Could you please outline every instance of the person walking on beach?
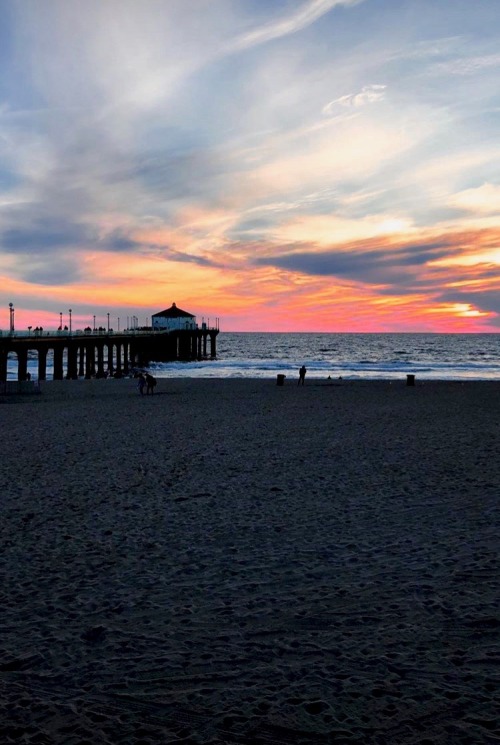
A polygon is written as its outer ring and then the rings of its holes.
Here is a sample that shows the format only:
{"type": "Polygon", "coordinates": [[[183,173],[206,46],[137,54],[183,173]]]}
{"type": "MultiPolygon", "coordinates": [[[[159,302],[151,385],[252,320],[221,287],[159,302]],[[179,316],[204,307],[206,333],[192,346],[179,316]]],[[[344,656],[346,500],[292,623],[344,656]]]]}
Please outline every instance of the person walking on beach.
{"type": "Polygon", "coordinates": [[[150,373],[146,374],[146,395],[150,395],[149,394],[153,395],[154,393],[154,389],[156,385],[156,380],[150,373]]]}
{"type": "Polygon", "coordinates": [[[303,364],[299,370],[299,376],[298,385],[304,385],[305,381],[305,377],[307,370],[305,366],[303,364]]]}
{"type": "Polygon", "coordinates": [[[138,381],[137,385],[140,395],[143,396],[144,394],[144,388],[146,384],[146,381],[144,377],[143,373],[140,373],[138,377],[138,381]]]}

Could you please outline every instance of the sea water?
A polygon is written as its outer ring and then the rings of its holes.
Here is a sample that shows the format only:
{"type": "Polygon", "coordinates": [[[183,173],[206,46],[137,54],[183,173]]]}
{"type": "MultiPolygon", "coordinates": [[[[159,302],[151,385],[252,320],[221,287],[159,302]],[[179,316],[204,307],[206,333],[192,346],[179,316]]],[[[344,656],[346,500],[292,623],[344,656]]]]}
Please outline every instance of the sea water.
{"type": "Polygon", "coordinates": [[[448,380],[483,380],[500,379],[500,334],[492,334],[342,333],[220,333],[217,339],[217,360],[203,362],[151,364],[156,377],[213,377],[266,378],[281,374],[298,378],[298,369],[303,364],[307,367],[307,378],[380,379],[395,379],[407,374],[415,374],[420,378],[448,380]]]}
{"type": "MultiPolygon", "coordinates": [[[[299,368],[303,363],[307,369],[307,378],[326,379],[397,379],[407,374],[414,374],[423,380],[500,380],[500,334],[362,333],[239,333],[221,332],[217,338],[217,359],[192,362],[150,363],[151,372],[158,378],[180,377],[247,378],[272,378],[282,373],[289,377],[297,377],[299,368]]],[[[38,378],[37,357],[35,352],[30,354],[28,369],[34,379],[38,378]]],[[[8,377],[13,380],[17,375],[16,358],[9,360],[8,377]]],[[[47,380],[52,378],[52,361],[49,353],[47,361],[47,380]]]]}

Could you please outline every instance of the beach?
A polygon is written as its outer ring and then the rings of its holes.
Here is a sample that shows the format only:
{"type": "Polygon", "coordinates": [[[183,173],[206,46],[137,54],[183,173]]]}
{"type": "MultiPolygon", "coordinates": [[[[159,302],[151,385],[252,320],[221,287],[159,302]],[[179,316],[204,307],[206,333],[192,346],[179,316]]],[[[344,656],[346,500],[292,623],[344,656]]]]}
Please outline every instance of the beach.
{"type": "Polygon", "coordinates": [[[0,568],[0,741],[73,745],[180,743],[313,743],[397,745],[462,745],[500,742],[499,607],[500,382],[417,382],[311,380],[302,387],[289,377],[281,387],[274,380],[160,379],[154,396],[139,396],[135,379],[42,382],[42,395],[8,396],[1,400],[2,446],[0,477],[2,510],[0,568]]]}

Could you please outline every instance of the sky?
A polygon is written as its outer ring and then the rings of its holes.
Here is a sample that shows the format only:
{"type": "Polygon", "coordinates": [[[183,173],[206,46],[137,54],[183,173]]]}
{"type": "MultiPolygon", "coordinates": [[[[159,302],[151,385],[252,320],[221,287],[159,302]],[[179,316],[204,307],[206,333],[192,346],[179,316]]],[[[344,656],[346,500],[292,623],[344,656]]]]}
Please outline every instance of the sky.
{"type": "Polygon", "coordinates": [[[136,314],[141,324],[173,303],[203,320],[218,318],[222,331],[500,332],[500,17],[498,0],[125,0],[0,0],[0,328],[9,328],[9,301],[14,304],[16,330],[38,325],[54,329],[72,308],[74,327],[103,323],[109,312],[114,326],[136,314]]]}

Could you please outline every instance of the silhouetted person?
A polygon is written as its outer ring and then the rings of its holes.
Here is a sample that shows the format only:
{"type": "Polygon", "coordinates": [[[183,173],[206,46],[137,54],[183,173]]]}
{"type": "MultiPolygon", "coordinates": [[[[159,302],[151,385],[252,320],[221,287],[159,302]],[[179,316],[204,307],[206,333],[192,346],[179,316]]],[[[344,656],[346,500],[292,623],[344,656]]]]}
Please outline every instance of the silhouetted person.
{"type": "Polygon", "coordinates": [[[154,389],[156,385],[156,380],[152,375],[148,374],[146,374],[146,394],[149,395],[149,394],[153,395],[154,393],[154,389]]]}
{"type": "Polygon", "coordinates": [[[306,372],[307,372],[306,368],[303,364],[302,366],[299,370],[299,376],[298,385],[304,385],[305,381],[306,372]]]}
{"type": "Polygon", "coordinates": [[[138,377],[138,382],[137,384],[140,395],[143,396],[144,394],[144,388],[146,384],[146,381],[143,374],[141,372],[138,377]]]}

